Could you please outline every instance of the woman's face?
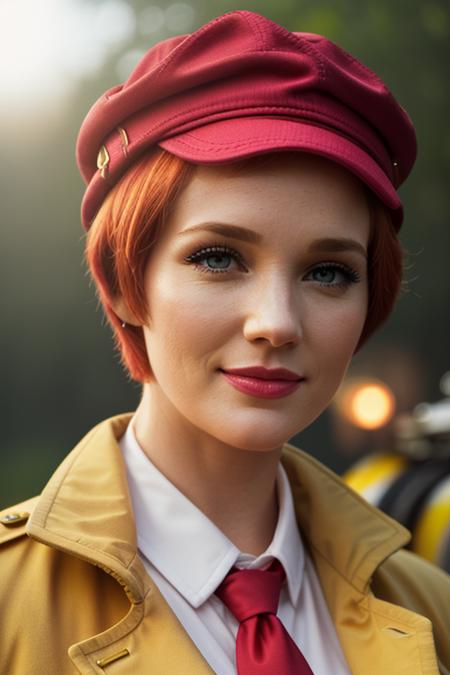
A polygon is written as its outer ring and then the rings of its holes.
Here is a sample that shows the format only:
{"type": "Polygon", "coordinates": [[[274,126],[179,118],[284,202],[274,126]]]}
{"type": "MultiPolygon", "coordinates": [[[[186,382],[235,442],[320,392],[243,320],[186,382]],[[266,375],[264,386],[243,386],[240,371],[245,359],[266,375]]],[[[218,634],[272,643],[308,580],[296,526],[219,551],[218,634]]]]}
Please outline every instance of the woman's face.
{"type": "Polygon", "coordinates": [[[144,386],[151,387],[152,404],[161,407],[166,422],[235,447],[251,450],[273,450],[310,424],[328,405],[343,377],[362,331],[367,307],[366,253],[369,235],[370,215],[363,189],[355,177],[326,159],[299,153],[295,155],[281,154],[237,170],[232,167],[199,167],[178,199],[149,258],[144,281],[150,314],[144,332],[154,379],[144,386]],[[269,399],[235,387],[222,371],[252,366],[289,369],[301,378],[292,392],[269,399]]]}

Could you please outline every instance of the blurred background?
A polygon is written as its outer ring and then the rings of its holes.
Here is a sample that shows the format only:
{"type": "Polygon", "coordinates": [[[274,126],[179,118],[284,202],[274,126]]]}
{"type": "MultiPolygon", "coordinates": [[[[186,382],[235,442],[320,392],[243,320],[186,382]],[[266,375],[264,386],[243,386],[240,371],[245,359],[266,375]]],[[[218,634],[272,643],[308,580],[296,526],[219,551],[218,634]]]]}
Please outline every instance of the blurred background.
{"type": "Polygon", "coordinates": [[[324,33],[379,73],[412,117],[418,134],[419,158],[407,185],[401,190],[406,216],[401,236],[407,255],[405,288],[392,319],[355,358],[347,380],[334,405],[314,425],[291,441],[341,473],[365,453],[391,447],[394,421],[422,401],[436,401],[442,397],[438,381],[449,368],[450,330],[450,230],[449,226],[450,110],[450,4],[445,0],[267,0],[256,2],[217,0],[190,0],[186,2],[117,0],[0,0],[0,141],[1,267],[2,298],[0,342],[2,367],[0,508],[39,493],[57,464],[88,429],[103,418],[135,408],[139,397],[139,386],[128,381],[119,364],[82,260],[84,239],[78,215],[83,186],[75,165],[74,150],[78,129],[91,104],[108,88],[124,80],[145,51],[156,42],[171,35],[188,32],[224,12],[242,8],[259,12],[292,30],[324,33]],[[366,395],[366,414],[350,401],[356,385],[375,385],[366,395]]]}

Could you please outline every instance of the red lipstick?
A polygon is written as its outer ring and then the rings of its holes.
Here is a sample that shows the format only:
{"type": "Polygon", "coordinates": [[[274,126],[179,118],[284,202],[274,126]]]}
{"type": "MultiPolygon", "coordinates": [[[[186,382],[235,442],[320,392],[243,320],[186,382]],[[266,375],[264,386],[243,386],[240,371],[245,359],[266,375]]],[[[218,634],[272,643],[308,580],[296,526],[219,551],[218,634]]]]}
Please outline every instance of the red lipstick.
{"type": "Polygon", "coordinates": [[[298,387],[304,378],[298,374],[283,368],[267,369],[261,366],[222,370],[224,375],[231,385],[240,391],[257,397],[269,399],[283,397],[293,393],[298,387]]]}

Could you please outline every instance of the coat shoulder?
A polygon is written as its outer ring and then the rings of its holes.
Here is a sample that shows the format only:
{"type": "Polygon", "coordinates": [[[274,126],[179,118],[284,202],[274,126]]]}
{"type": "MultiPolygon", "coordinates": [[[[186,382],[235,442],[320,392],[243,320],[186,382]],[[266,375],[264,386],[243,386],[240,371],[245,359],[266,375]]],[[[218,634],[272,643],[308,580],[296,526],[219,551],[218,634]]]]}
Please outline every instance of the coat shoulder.
{"type": "Polygon", "coordinates": [[[450,575],[443,570],[419,556],[407,550],[401,550],[388,558],[377,570],[372,580],[371,589],[378,598],[402,606],[430,619],[433,625],[433,631],[438,654],[443,664],[450,670],[450,642],[448,638],[450,630],[450,575]]]}
{"type": "Polygon", "coordinates": [[[61,675],[72,675],[79,672],[68,655],[69,648],[95,635],[99,635],[121,621],[130,610],[130,603],[121,585],[110,575],[96,565],[39,541],[28,535],[27,522],[40,498],[33,498],[0,512],[0,615],[2,619],[0,634],[0,674],[21,675],[28,673],[57,673],[61,675]]]}

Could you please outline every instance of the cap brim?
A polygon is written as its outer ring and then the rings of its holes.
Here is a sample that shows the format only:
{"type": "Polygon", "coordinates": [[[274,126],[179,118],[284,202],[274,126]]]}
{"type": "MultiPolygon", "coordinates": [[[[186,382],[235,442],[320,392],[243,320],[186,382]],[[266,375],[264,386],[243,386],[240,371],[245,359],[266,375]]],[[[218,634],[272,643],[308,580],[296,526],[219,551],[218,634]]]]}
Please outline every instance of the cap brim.
{"type": "Polygon", "coordinates": [[[226,163],[274,151],[298,150],[323,156],[345,167],[365,183],[391,212],[394,225],[399,228],[403,219],[402,205],[396,191],[389,178],[377,162],[359,146],[337,132],[305,122],[273,117],[249,117],[231,118],[214,122],[160,141],[159,145],[169,152],[185,160],[201,164],[215,164],[226,163]]]}

